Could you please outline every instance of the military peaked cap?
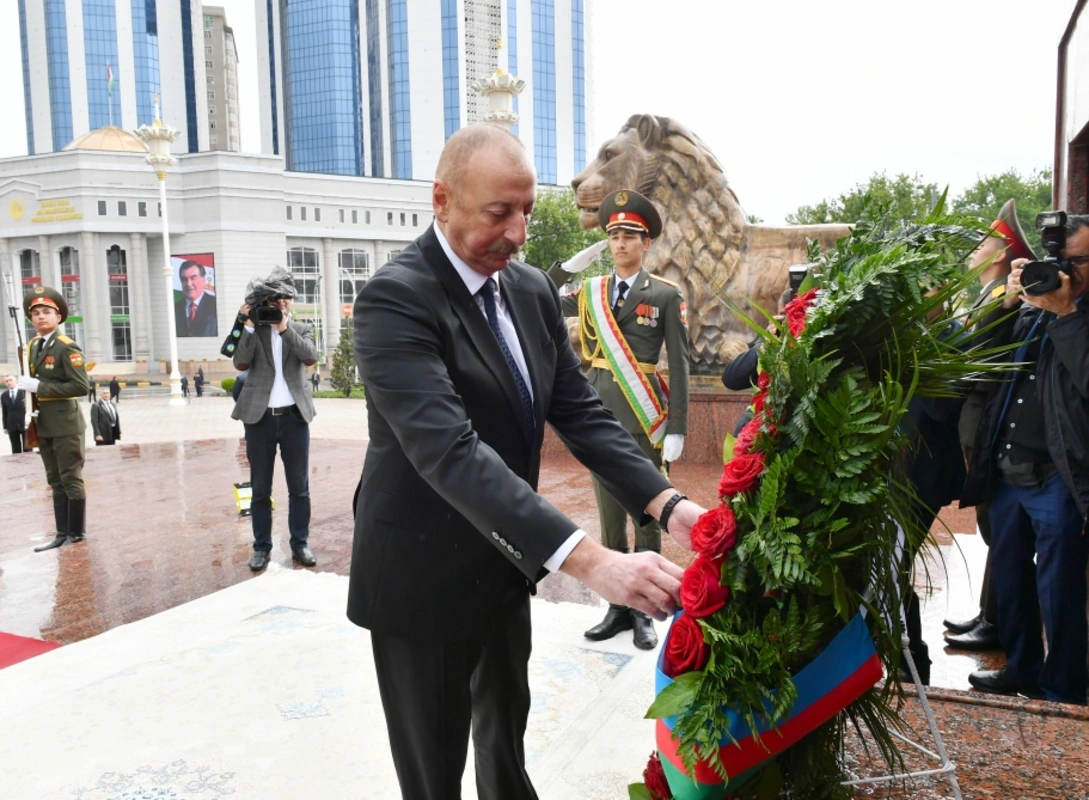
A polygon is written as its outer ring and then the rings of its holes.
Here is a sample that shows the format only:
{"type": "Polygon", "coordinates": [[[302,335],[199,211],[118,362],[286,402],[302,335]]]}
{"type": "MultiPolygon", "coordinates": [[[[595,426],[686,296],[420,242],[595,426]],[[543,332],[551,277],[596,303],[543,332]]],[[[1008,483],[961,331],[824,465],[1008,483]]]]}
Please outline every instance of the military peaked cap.
{"type": "Polygon", "coordinates": [[[999,213],[999,217],[991,224],[990,228],[1002,237],[1009,249],[1011,259],[1025,258],[1035,260],[1036,255],[1028,243],[1018,220],[1016,213],[1015,199],[1011,198],[1004,205],[999,213]]]}
{"type": "Polygon", "coordinates": [[[36,306],[44,306],[53,308],[59,312],[62,324],[67,318],[69,311],[67,303],[62,294],[51,288],[40,284],[24,297],[23,305],[25,316],[30,317],[31,309],[36,306]]]}
{"type": "Polygon", "coordinates": [[[599,223],[606,232],[616,228],[646,233],[651,240],[657,238],[662,232],[662,220],[655,206],[644,196],[632,190],[622,189],[607,196],[599,208],[599,223]]]}

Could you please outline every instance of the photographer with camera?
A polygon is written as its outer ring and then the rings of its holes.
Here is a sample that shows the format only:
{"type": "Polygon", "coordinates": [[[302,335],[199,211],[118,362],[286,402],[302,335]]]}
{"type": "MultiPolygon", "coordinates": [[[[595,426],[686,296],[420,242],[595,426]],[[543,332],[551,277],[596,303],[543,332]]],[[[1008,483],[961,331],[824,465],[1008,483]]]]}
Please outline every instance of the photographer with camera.
{"type": "Polygon", "coordinates": [[[984,406],[961,503],[965,508],[990,499],[991,549],[990,564],[998,601],[999,639],[1008,656],[1005,669],[973,671],[968,680],[976,689],[1002,694],[1019,694],[1085,706],[1089,671],[1087,667],[1086,572],[1089,555],[1086,521],[1089,510],[1089,299],[1089,216],[1067,216],[1062,212],[1046,212],[1037,218],[1048,257],[1040,261],[1014,259],[1002,304],[983,321],[981,330],[994,323],[991,345],[1021,344],[1005,358],[1020,367],[993,388],[984,406]],[[1041,633],[1048,637],[1045,659],[1041,633]]]}
{"type": "Polygon", "coordinates": [[[286,270],[277,266],[268,280],[252,280],[236,322],[242,329],[233,353],[233,363],[238,370],[248,372],[243,389],[237,397],[232,416],[244,423],[252,490],[251,513],[255,552],[249,563],[250,570],[259,571],[268,565],[272,547],[271,490],[276,451],[279,445],[289,496],[288,525],[293,559],[306,566],[314,566],[316,558],[307,545],[311,512],[308,484],[309,424],[315,413],[311,395],[306,384],[306,368],[316,363],[317,353],[311,326],[290,321],[289,315],[295,292],[293,280],[286,270]]]}

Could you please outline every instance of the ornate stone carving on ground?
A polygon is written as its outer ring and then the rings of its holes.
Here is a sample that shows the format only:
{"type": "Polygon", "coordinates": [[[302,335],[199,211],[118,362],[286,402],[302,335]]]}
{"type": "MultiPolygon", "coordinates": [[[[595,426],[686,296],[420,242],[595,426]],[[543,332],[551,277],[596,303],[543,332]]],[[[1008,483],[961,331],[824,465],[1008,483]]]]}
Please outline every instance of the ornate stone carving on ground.
{"type": "Polygon", "coordinates": [[[717,159],[696,135],[671,118],[634,114],[615,137],[601,146],[597,156],[572,182],[581,212],[580,221],[585,230],[598,226],[598,205],[612,191],[623,188],[635,189],[654,201],[663,215],[664,230],[643,261],[649,271],[681,285],[687,301],[694,366],[707,373],[747,349],[753,334],[722,300],[719,286],[744,314],[752,314],[751,300],[774,314],[777,299],[788,284],[788,266],[806,261],[807,239],[819,239],[826,248],[850,230],[845,224],[777,227],[750,224],[717,159]]]}

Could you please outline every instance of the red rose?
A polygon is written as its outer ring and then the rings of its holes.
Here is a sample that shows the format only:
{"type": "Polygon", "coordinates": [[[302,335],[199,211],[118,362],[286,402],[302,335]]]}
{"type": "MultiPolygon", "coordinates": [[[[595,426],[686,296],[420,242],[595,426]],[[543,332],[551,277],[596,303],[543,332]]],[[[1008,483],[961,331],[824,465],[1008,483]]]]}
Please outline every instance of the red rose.
{"type": "Polygon", "coordinates": [[[664,656],[664,671],[669,677],[674,678],[685,673],[702,669],[706,664],[710,654],[709,648],[704,641],[702,631],[695,617],[685,613],[675,621],[670,629],[664,656]]]}
{"type": "Polygon", "coordinates": [[[817,293],[817,289],[812,289],[788,303],[784,308],[784,313],[791,335],[797,338],[804,329],[806,324],[806,315],[807,311],[814,301],[817,293]]]}
{"type": "Polygon", "coordinates": [[[724,499],[753,489],[757,485],[758,480],[764,469],[764,457],[762,453],[750,453],[736,456],[725,465],[722,478],[719,487],[719,496],[724,499]]]}
{"type": "Polygon", "coordinates": [[[653,752],[643,773],[644,782],[653,800],[673,800],[673,795],[669,786],[657,752],[653,752]]]}
{"type": "Polygon", "coordinates": [[[756,387],[761,391],[766,391],[770,385],[770,376],[765,372],[761,371],[758,376],[756,387]]]}
{"type": "Polygon", "coordinates": [[[723,554],[734,547],[736,543],[736,521],[732,509],[725,504],[710,510],[701,515],[691,530],[691,542],[693,550],[708,558],[714,558],[723,554]]]}
{"type": "Polygon", "coordinates": [[[734,449],[734,453],[738,455],[749,453],[752,449],[756,437],[764,420],[762,415],[756,415],[742,428],[736,439],[734,449]]]}
{"type": "Polygon", "coordinates": [[[729,588],[720,584],[720,562],[701,555],[696,561],[685,570],[681,586],[681,602],[686,613],[694,617],[702,618],[714,613],[724,606],[729,597],[729,588]]]}
{"type": "Polygon", "coordinates": [[[752,405],[755,415],[759,415],[764,411],[765,405],[768,395],[768,391],[761,391],[754,395],[752,405]]]}

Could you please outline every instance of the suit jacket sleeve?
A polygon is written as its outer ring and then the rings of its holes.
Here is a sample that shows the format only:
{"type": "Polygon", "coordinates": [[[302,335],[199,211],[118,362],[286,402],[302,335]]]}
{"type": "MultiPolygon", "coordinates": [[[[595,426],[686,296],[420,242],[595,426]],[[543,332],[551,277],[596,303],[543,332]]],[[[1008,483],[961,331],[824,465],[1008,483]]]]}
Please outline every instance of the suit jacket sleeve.
{"type": "Polygon", "coordinates": [[[43,374],[44,370],[38,370],[37,376],[40,380],[37,393],[42,398],[81,398],[87,396],[89,391],[89,379],[84,365],[81,351],[74,341],[63,342],[59,340],[52,349],[56,354],[56,366],[52,374],[43,374]]]}
{"type": "Polygon", "coordinates": [[[251,367],[256,350],[257,340],[257,334],[256,329],[251,332],[247,328],[243,328],[243,332],[232,359],[235,368],[241,371],[247,370],[251,367]]]}
{"type": "Polygon", "coordinates": [[[412,287],[395,275],[379,273],[365,285],[355,302],[355,353],[370,406],[385,419],[411,467],[440,497],[466,519],[530,581],[538,581],[544,573],[543,564],[578,527],[541,497],[525,480],[513,473],[495,450],[479,439],[442,356],[450,343],[445,341],[437,314],[412,287]],[[523,557],[515,558],[500,541],[500,537],[523,557]]]}
{"type": "Polygon", "coordinates": [[[312,326],[298,323],[293,323],[288,325],[286,329],[281,335],[282,343],[306,366],[311,366],[317,362],[317,353],[312,326]]]}
{"type": "MultiPolygon", "coordinates": [[[[569,273],[562,269],[562,262],[557,261],[548,269],[547,274],[557,289],[561,288],[573,278],[573,273],[569,273]]],[[[561,298],[562,313],[566,317],[574,317],[578,315],[578,294],[577,291],[561,298]]]]}

